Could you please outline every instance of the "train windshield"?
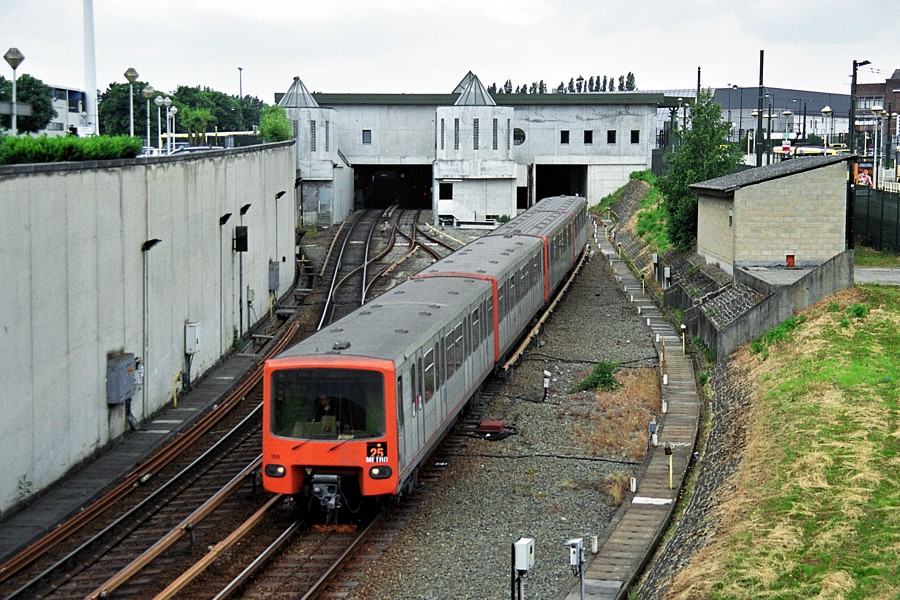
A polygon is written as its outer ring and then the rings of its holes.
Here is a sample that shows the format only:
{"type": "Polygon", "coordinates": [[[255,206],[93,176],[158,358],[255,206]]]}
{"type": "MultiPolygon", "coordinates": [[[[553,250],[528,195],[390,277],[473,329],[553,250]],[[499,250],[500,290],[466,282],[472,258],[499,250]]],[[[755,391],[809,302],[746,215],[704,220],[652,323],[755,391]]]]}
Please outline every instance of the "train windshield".
{"type": "Polygon", "coordinates": [[[327,440],[382,436],[385,432],[385,418],[384,379],[381,372],[343,369],[287,369],[273,372],[271,384],[271,430],[274,435],[302,439],[322,439],[327,440]]]}

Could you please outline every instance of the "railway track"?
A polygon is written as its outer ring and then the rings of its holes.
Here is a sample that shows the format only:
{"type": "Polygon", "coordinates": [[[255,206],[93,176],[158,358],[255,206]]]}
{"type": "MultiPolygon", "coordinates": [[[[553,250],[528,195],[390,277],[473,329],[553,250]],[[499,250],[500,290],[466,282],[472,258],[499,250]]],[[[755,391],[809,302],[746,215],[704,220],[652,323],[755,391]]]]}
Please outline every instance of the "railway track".
{"type": "MultiPolygon", "coordinates": [[[[314,325],[296,317],[277,335],[256,336],[268,340],[265,348],[247,348],[259,354],[259,367],[242,381],[230,396],[185,434],[137,468],[118,485],[76,517],[0,567],[0,582],[5,590],[13,590],[9,598],[40,597],[105,597],[111,594],[212,597],[209,590],[222,590],[217,597],[226,597],[239,589],[251,595],[247,581],[263,565],[269,565],[260,582],[282,580],[278,565],[297,563],[279,556],[315,556],[313,563],[333,562],[324,571],[310,563],[308,571],[321,573],[300,596],[313,597],[320,590],[353,585],[355,556],[360,554],[345,549],[332,561],[324,549],[350,545],[348,534],[326,535],[304,531],[304,525],[279,512],[284,499],[263,493],[257,487],[262,361],[313,330],[314,325]],[[250,549],[267,548],[260,553],[250,549]]],[[[389,210],[361,216],[341,244],[354,248],[335,262],[333,282],[348,281],[360,273],[359,284],[344,289],[359,295],[358,303],[382,273],[369,278],[366,271],[390,255],[401,228],[409,230],[406,256],[428,246],[443,245],[433,241],[417,226],[419,212],[389,210]],[[392,222],[389,241],[382,236],[384,248],[375,254],[373,240],[380,223],[392,222]],[[348,265],[343,278],[337,275],[341,263],[348,265]],[[349,233],[353,228],[363,232],[353,238],[349,233]]],[[[377,525],[391,520],[377,519],[352,543],[361,544],[368,537],[390,536],[391,526],[377,525]]],[[[424,471],[426,482],[433,470],[440,471],[447,461],[435,459],[424,471]]],[[[447,443],[464,443],[464,439],[452,434],[447,443]]]]}
{"type": "MultiPolygon", "coordinates": [[[[256,388],[262,376],[262,361],[235,389],[192,427],[134,469],[114,486],[72,518],[63,523],[0,566],[0,583],[5,590],[14,590],[9,597],[31,597],[30,590],[56,585],[60,572],[69,571],[87,555],[110,544],[106,540],[122,535],[122,528],[135,520],[134,511],[147,510],[138,507],[161,502],[194,471],[197,459],[217,446],[223,430],[228,431],[246,425],[247,418],[258,408],[261,400],[261,388],[256,388]]],[[[288,324],[280,336],[272,340],[260,358],[279,352],[290,343],[300,324],[296,321],[288,324]]]]}

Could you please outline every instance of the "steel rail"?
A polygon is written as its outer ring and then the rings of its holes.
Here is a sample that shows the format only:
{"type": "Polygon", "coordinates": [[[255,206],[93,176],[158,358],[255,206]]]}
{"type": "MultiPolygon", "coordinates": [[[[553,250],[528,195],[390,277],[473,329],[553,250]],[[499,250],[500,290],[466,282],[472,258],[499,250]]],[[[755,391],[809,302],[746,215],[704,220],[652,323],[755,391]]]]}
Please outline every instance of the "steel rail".
{"type": "Polygon", "coordinates": [[[236,577],[222,590],[212,600],[223,600],[231,596],[253,576],[258,573],[271,557],[281,550],[284,546],[305,523],[302,521],[295,521],[271,544],[262,552],[236,577]]]}
{"type": "Polygon", "coordinates": [[[281,500],[282,495],[275,494],[249,518],[224,539],[211,548],[204,556],[181,575],[161,592],[155,596],[155,600],[167,600],[174,597],[181,590],[205,571],[220,555],[242,539],[255,527],[259,524],[277,502],[281,500]]]}
{"type": "MultiPolygon", "coordinates": [[[[262,378],[264,362],[260,361],[251,374],[240,383],[219,406],[202,417],[182,435],[177,437],[155,454],[129,472],[115,487],[16,555],[0,566],[0,584],[30,565],[47,552],[91,522],[108,509],[118,503],[135,489],[164,468],[211,429],[235,407],[253,388],[262,378]]],[[[283,335],[273,343],[264,358],[274,355],[286,347],[299,327],[299,323],[295,318],[286,327],[283,335]]]]}
{"type": "Polygon", "coordinates": [[[204,462],[212,455],[220,450],[221,446],[227,443],[230,436],[237,433],[245,427],[247,423],[256,418],[261,409],[259,405],[226,434],[202,454],[176,474],[166,483],[82,544],[9,595],[6,600],[18,597],[29,591],[52,573],[62,568],[74,558],[88,549],[122,524],[127,522],[131,523],[130,531],[138,527],[143,521],[133,520],[138,513],[159,500],[164,500],[163,496],[169,491],[169,487],[174,485],[204,462]]]}
{"type": "Polygon", "coordinates": [[[184,519],[174,528],[117,573],[102,584],[85,598],[96,600],[106,597],[130,579],[190,531],[194,525],[206,517],[231,495],[243,481],[261,466],[263,456],[260,454],[240,472],[225,486],[184,519]]]}
{"type": "Polygon", "coordinates": [[[301,600],[308,600],[314,597],[324,585],[328,583],[351,553],[358,547],[363,540],[367,539],[368,535],[383,518],[383,513],[379,513],[359,534],[341,555],[301,598],[301,600]]]}
{"type": "MultiPolygon", "coordinates": [[[[338,277],[343,260],[343,256],[351,238],[353,232],[357,226],[362,220],[361,216],[354,221],[349,230],[343,239],[336,261],[329,290],[325,301],[321,318],[316,329],[317,331],[321,330],[325,323],[329,310],[333,310],[332,299],[337,286],[338,277]]],[[[337,240],[337,234],[332,242],[332,248],[337,240]]],[[[331,254],[331,248],[328,253],[331,254]]]]}

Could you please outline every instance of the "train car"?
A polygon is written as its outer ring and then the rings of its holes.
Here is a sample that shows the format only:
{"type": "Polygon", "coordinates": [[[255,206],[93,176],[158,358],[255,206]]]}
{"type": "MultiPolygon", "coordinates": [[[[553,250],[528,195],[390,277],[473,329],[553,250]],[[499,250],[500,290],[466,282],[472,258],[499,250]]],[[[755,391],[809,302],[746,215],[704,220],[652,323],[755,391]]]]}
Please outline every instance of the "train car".
{"type": "Polygon", "coordinates": [[[406,493],[415,482],[416,470],[455,421],[461,409],[512,346],[558,284],[555,272],[570,269],[575,262],[569,245],[576,239],[587,239],[587,220],[576,215],[584,212],[584,199],[570,198],[553,210],[531,210],[508,222],[528,227],[528,235],[511,231],[479,238],[336,322],[266,362],[264,377],[263,436],[263,483],[268,491],[299,496],[314,506],[319,505],[329,521],[341,505],[351,507],[365,497],[392,498],[406,493]],[[565,251],[553,252],[551,240],[558,238],[565,251]],[[585,232],[572,236],[576,221],[585,232]]]}

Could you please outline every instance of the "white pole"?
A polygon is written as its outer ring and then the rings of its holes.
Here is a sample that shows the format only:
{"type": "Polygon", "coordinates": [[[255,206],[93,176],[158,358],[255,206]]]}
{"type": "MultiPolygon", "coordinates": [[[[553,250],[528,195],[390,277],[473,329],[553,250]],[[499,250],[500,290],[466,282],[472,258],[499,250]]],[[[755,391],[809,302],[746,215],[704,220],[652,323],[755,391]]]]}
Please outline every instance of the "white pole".
{"type": "Polygon", "coordinates": [[[17,99],[16,76],[16,68],[13,69],[12,92],[11,117],[11,134],[16,137],[17,134],[17,99]]]}
{"type": "Polygon", "coordinates": [[[96,58],[94,40],[93,0],[84,0],[83,6],[84,18],[85,89],[87,100],[87,105],[85,109],[88,114],[88,123],[91,127],[94,134],[99,134],[99,121],[97,109],[96,58]]]}

